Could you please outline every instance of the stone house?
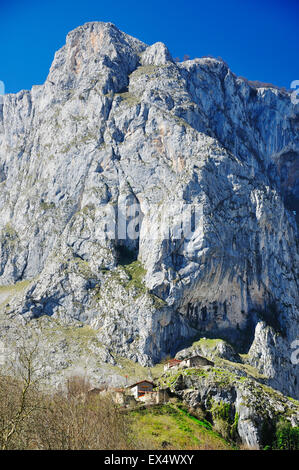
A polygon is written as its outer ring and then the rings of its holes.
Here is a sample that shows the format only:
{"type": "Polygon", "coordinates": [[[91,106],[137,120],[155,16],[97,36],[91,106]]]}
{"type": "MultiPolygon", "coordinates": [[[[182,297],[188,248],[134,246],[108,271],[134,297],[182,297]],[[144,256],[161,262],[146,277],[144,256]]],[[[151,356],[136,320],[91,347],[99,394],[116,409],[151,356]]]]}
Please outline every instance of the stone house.
{"type": "Polygon", "coordinates": [[[95,395],[110,396],[114,402],[115,403],[122,406],[131,406],[137,403],[133,395],[129,393],[127,389],[110,387],[108,388],[102,389],[94,388],[88,391],[88,397],[94,396],[95,395]]]}
{"type": "Polygon", "coordinates": [[[176,368],[180,365],[181,361],[182,360],[174,359],[170,359],[164,366],[164,372],[172,368],[176,368]]]}
{"type": "Polygon", "coordinates": [[[154,383],[147,380],[144,380],[131,385],[130,386],[126,388],[131,390],[131,394],[138,400],[141,397],[147,393],[152,392],[155,385],[154,383]]]}
{"type": "Polygon", "coordinates": [[[145,404],[149,404],[154,405],[163,404],[169,401],[169,396],[167,391],[165,390],[154,390],[156,391],[149,392],[145,392],[145,394],[141,396],[140,395],[139,401],[141,401],[145,403],[145,404]]]}
{"type": "Polygon", "coordinates": [[[119,391],[115,391],[112,395],[112,398],[115,403],[122,406],[133,406],[136,404],[136,400],[133,395],[131,395],[127,393],[123,390],[117,390],[119,391]]]}
{"type": "Polygon", "coordinates": [[[187,358],[186,358],[180,362],[179,367],[182,368],[200,367],[205,366],[214,366],[214,362],[211,361],[199,355],[197,355],[187,358]]]}

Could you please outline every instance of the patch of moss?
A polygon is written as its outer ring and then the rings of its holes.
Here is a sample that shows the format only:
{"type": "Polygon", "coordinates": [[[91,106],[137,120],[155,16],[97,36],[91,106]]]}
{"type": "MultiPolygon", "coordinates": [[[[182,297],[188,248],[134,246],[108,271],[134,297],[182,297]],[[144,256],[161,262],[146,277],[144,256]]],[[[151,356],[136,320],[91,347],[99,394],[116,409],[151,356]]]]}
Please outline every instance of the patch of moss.
{"type": "Polygon", "coordinates": [[[226,421],[231,424],[233,423],[232,418],[231,404],[227,402],[221,401],[216,401],[212,399],[211,398],[211,403],[212,405],[209,411],[210,411],[214,420],[219,419],[225,420],[226,421]]]}
{"type": "Polygon", "coordinates": [[[56,207],[55,203],[53,202],[47,203],[49,202],[43,201],[40,202],[40,207],[41,209],[46,211],[48,210],[55,209],[56,207]]]}
{"type": "Polygon", "coordinates": [[[12,241],[13,241],[18,238],[18,234],[14,228],[11,223],[8,223],[3,227],[2,232],[2,236],[12,241]]]}
{"type": "Polygon", "coordinates": [[[216,349],[219,343],[223,343],[224,341],[221,339],[220,339],[201,338],[192,343],[191,348],[194,349],[202,348],[212,352],[216,349]]]}
{"type": "Polygon", "coordinates": [[[24,291],[29,285],[32,281],[33,280],[25,280],[14,283],[16,284],[6,285],[0,286],[0,293],[16,293],[24,291]]]}
{"type": "Polygon", "coordinates": [[[52,255],[54,260],[56,258],[63,268],[66,274],[74,273],[82,277],[87,280],[94,279],[96,278],[95,274],[92,271],[87,260],[85,260],[81,257],[71,252],[70,251],[68,256],[61,256],[60,253],[54,252],[56,253],[52,255]]]}
{"type": "Polygon", "coordinates": [[[115,356],[118,365],[115,368],[119,374],[128,378],[128,382],[132,383],[136,380],[148,379],[154,381],[160,376],[163,370],[163,364],[158,364],[152,367],[146,367],[142,366],[138,363],[132,361],[132,360],[119,356],[115,356]]]}
{"type": "Polygon", "coordinates": [[[79,210],[77,214],[80,214],[84,216],[88,217],[94,221],[95,217],[95,205],[93,204],[86,204],[80,211],[79,210]]]}
{"type": "Polygon", "coordinates": [[[79,347],[86,350],[91,343],[96,343],[100,348],[101,344],[97,338],[97,330],[95,330],[88,325],[79,324],[73,325],[66,325],[62,324],[59,320],[49,317],[42,317],[39,321],[41,327],[44,335],[49,338],[49,341],[60,339],[64,339],[67,343],[79,345],[79,347]]]}
{"type": "Polygon", "coordinates": [[[0,308],[4,308],[9,306],[9,302],[15,297],[19,295],[22,295],[23,293],[33,280],[23,280],[11,285],[8,285],[0,286],[0,308]]]}
{"type": "Polygon", "coordinates": [[[115,96],[119,96],[121,99],[121,101],[129,106],[134,106],[140,103],[140,99],[136,96],[129,92],[126,92],[122,93],[116,93],[115,96]]]}
{"type": "Polygon", "coordinates": [[[146,66],[140,66],[130,75],[135,78],[139,77],[143,75],[152,76],[158,73],[161,66],[162,68],[163,66],[148,65],[146,66]]]}
{"type": "Polygon", "coordinates": [[[73,121],[80,122],[86,120],[86,117],[84,116],[79,116],[71,115],[70,117],[73,121]]]}
{"type": "MultiPolygon", "coordinates": [[[[225,359],[218,359],[217,363],[221,366],[236,369],[245,373],[248,377],[252,377],[254,379],[258,381],[262,381],[266,379],[266,377],[260,373],[259,373],[257,369],[249,364],[245,363],[237,363],[229,361],[225,359]]],[[[244,360],[243,356],[242,354],[242,359],[244,360]]]]}
{"type": "Polygon", "coordinates": [[[180,377],[186,373],[186,370],[173,371],[173,369],[171,372],[165,373],[160,377],[159,376],[158,383],[160,388],[168,388],[172,390],[176,387],[175,386],[180,378],[180,377]]]}
{"type": "Polygon", "coordinates": [[[91,132],[88,133],[80,137],[78,136],[74,139],[68,143],[61,149],[61,153],[66,154],[64,153],[68,153],[71,148],[74,147],[78,146],[79,144],[86,143],[94,141],[97,141],[98,137],[97,135],[91,132]]]}
{"type": "Polygon", "coordinates": [[[123,266],[123,268],[128,276],[129,276],[129,280],[126,285],[127,289],[134,287],[139,290],[143,292],[146,292],[147,290],[144,284],[143,280],[145,276],[146,272],[142,264],[139,260],[136,260],[129,264],[123,266]]]}

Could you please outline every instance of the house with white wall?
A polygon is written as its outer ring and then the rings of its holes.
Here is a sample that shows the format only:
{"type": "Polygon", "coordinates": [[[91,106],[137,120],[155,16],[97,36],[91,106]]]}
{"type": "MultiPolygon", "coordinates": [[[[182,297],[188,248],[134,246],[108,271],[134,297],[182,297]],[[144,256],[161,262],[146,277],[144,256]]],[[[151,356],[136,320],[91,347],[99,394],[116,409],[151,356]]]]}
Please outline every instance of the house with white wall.
{"type": "Polygon", "coordinates": [[[208,366],[214,366],[214,362],[211,361],[202,356],[198,355],[193,356],[188,358],[186,358],[180,362],[179,367],[182,368],[190,368],[208,366]]]}
{"type": "Polygon", "coordinates": [[[133,384],[126,388],[130,389],[132,394],[137,400],[141,397],[147,393],[152,392],[155,386],[155,384],[154,383],[147,380],[144,380],[133,384]]]}

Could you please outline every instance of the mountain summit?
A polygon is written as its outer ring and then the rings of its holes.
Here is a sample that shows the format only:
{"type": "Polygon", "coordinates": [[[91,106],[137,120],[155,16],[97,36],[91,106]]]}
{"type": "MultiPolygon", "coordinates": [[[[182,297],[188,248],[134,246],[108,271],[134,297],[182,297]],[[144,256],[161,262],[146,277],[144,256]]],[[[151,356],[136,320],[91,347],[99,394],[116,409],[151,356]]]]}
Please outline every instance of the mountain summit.
{"type": "MultiPolygon", "coordinates": [[[[206,336],[228,340],[249,364],[263,374],[268,384],[286,394],[296,397],[299,391],[298,368],[292,359],[294,341],[298,338],[298,260],[296,214],[298,200],[299,110],[287,92],[274,88],[253,85],[232,73],[223,61],[207,57],[175,63],[165,45],[160,42],[149,46],[120,31],[112,23],[84,24],[68,34],[65,46],[57,52],[45,84],[14,95],[6,95],[0,108],[0,252],[1,314],[0,335],[9,343],[16,340],[19,324],[33,325],[42,318],[90,329],[96,334],[99,349],[94,351],[104,363],[116,364],[120,356],[146,365],[152,365],[184,348],[196,338],[206,336]]],[[[49,368],[63,368],[63,359],[53,354],[49,368]]]]}

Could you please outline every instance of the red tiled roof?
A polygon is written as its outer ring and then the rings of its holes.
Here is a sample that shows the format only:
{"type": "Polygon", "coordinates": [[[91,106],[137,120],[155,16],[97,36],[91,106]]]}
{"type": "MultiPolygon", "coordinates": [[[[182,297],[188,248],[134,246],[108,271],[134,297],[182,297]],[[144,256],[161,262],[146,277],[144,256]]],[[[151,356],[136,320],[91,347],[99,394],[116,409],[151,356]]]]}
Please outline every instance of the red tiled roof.
{"type": "Polygon", "coordinates": [[[131,388],[139,384],[146,382],[154,386],[156,385],[154,383],[147,380],[143,380],[141,381],[140,381],[129,386],[126,388],[131,388]]]}
{"type": "Polygon", "coordinates": [[[168,364],[171,365],[177,364],[183,361],[176,359],[172,359],[168,361],[168,364]]]}

